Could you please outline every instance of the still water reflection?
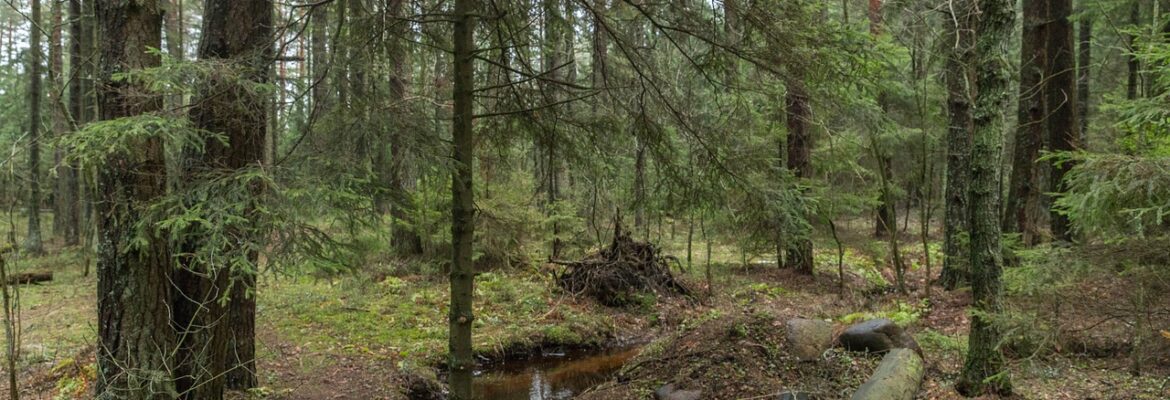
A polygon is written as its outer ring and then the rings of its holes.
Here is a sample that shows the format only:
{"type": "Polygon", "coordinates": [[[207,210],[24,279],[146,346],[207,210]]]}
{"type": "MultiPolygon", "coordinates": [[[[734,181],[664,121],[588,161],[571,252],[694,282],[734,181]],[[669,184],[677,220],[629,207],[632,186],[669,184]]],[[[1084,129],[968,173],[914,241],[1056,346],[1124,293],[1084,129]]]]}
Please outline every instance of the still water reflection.
{"type": "Polygon", "coordinates": [[[582,350],[560,353],[546,354],[528,359],[512,361],[490,366],[478,372],[473,383],[476,400],[560,400],[569,399],[586,389],[608,379],[621,368],[623,364],[636,354],[639,349],[635,347],[597,350],[582,350]]]}

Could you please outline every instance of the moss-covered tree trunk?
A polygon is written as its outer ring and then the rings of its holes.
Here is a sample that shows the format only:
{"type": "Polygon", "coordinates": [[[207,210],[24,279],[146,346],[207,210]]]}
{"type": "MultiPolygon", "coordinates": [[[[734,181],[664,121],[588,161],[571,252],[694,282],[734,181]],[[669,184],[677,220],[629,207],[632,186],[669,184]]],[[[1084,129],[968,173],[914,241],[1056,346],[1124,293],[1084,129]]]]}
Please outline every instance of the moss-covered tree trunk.
{"type": "Polygon", "coordinates": [[[1003,335],[993,318],[1001,311],[1001,284],[1002,264],[999,211],[1000,201],[999,176],[1000,170],[999,157],[1005,125],[1004,111],[1011,97],[1008,92],[1010,88],[1009,66],[1002,55],[1007,53],[1015,17],[1014,2],[1010,0],[979,0],[977,10],[975,59],[976,91],[973,116],[974,138],[970,155],[970,185],[968,190],[970,231],[970,277],[975,310],[972,314],[968,350],[962,373],[956,387],[963,395],[974,396],[988,393],[1007,394],[1011,391],[1010,381],[998,346],[1003,335]]]}
{"type": "Polygon", "coordinates": [[[454,9],[453,100],[453,159],[456,165],[452,180],[452,242],[453,256],[450,277],[451,307],[449,313],[449,382],[452,398],[456,400],[470,400],[472,395],[471,384],[474,362],[472,355],[472,340],[474,267],[472,257],[475,222],[475,207],[473,197],[473,168],[475,144],[472,127],[474,83],[473,79],[474,35],[473,15],[478,7],[476,0],[456,0],[454,9]]]}
{"type": "MultiPolygon", "coordinates": [[[[170,324],[171,314],[169,305],[172,264],[165,240],[154,235],[152,230],[138,231],[137,226],[143,217],[143,208],[165,194],[166,174],[163,143],[158,137],[127,144],[133,151],[110,154],[98,173],[96,211],[98,223],[98,332],[100,338],[97,351],[98,375],[95,390],[99,399],[174,399],[177,395],[171,375],[171,356],[176,340],[170,324]]],[[[161,46],[161,9],[157,0],[103,0],[94,3],[99,36],[99,70],[97,93],[101,120],[110,120],[159,111],[162,105],[161,98],[143,95],[144,90],[130,81],[112,78],[117,74],[160,65],[160,58],[147,50],[161,46]]]]}
{"type": "Polygon", "coordinates": [[[973,46],[971,0],[954,0],[945,11],[943,24],[947,29],[947,41],[952,47],[947,57],[945,70],[948,122],[946,141],[946,181],[944,191],[944,254],[940,280],[943,286],[949,290],[966,281],[968,257],[967,232],[967,197],[969,153],[971,143],[972,121],[971,101],[974,96],[970,73],[971,52],[973,46]]]}
{"type": "Polygon", "coordinates": [[[1023,5],[1023,27],[1021,39],[1021,58],[1019,100],[1017,113],[1018,117],[1008,195],[1002,225],[1005,232],[1022,234],[1023,243],[1030,245],[1034,243],[1039,233],[1036,218],[1040,212],[1040,192],[1037,170],[1037,159],[1044,141],[1046,112],[1044,90],[1047,61],[1046,50],[1048,0],[1024,0],[1023,5]]]}

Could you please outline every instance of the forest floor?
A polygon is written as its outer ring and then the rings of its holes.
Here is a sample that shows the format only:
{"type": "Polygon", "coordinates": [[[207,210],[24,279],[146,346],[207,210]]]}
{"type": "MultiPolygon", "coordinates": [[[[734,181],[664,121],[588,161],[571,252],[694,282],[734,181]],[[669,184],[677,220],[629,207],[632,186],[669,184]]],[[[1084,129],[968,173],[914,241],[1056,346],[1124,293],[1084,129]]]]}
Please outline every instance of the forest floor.
{"type": "MultiPolygon", "coordinates": [[[[830,239],[817,240],[816,277],[799,276],[776,267],[771,255],[749,256],[731,245],[715,243],[712,254],[713,296],[705,299],[704,245],[695,243],[694,266],[681,276],[703,300],[653,299],[626,309],[609,309],[590,300],[562,294],[543,270],[488,271],[477,276],[475,346],[483,359],[504,358],[541,348],[604,346],[619,342],[643,341],[689,329],[716,316],[743,314],[745,310],[764,311],[781,319],[800,317],[830,320],[841,325],[870,318],[888,317],[907,327],[922,346],[929,367],[921,398],[958,399],[952,388],[961,366],[967,339],[969,290],[944,291],[936,285],[927,301],[924,251],[913,232],[901,236],[903,256],[910,268],[907,277],[908,295],[882,288],[894,280],[889,264],[885,241],[873,239],[861,223],[843,223],[845,292],[838,290],[836,249],[830,239]]],[[[258,290],[259,389],[235,397],[281,399],[399,399],[433,390],[446,349],[447,282],[436,274],[393,276],[373,267],[352,275],[328,277],[264,275],[258,290]]],[[[1141,308],[1127,309],[1132,289],[1110,271],[1066,285],[1054,293],[1028,290],[1037,275],[1031,268],[1018,267],[1005,273],[1008,311],[1006,351],[1016,393],[1025,399],[1170,399],[1170,342],[1156,333],[1170,327],[1170,299],[1165,292],[1151,295],[1141,308]],[[1143,310],[1145,315],[1142,375],[1131,374],[1135,332],[1128,310],[1143,310]]],[[[48,256],[10,260],[15,271],[53,271],[54,281],[20,287],[21,359],[19,366],[24,399],[89,399],[95,372],[93,363],[96,333],[95,279],[81,251],[50,245],[48,256]]],[[[664,250],[685,260],[685,234],[663,237],[664,250]]],[[[930,253],[935,274],[939,264],[937,243],[931,242],[930,253]]],[[[1049,260],[1042,265],[1064,265],[1063,260],[1049,260]]],[[[1075,257],[1064,252],[1050,257],[1075,257]]]]}

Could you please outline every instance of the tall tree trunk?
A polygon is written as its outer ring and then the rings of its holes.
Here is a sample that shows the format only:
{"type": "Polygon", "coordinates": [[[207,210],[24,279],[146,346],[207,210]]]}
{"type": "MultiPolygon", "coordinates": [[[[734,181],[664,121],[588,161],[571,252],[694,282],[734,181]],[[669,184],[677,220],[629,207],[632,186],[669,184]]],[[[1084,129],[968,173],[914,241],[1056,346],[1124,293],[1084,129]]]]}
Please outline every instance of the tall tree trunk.
{"type": "MultiPolygon", "coordinates": [[[[596,90],[600,90],[605,87],[608,79],[607,73],[608,45],[607,41],[608,37],[605,31],[603,17],[607,8],[607,0],[592,0],[593,23],[592,34],[591,75],[592,86],[596,90]]],[[[602,102],[602,97],[599,95],[592,103],[592,109],[595,118],[598,117],[599,107],[602,102]]]]}
{"type": "MultiPolygon", "coordinates": [[[[85,95],[82,83],[87,70],[81,65],[84,63],[82,53],[85,40],[82,36],[82,16],[80,0],[69,0],[68,10],[69,18],[69,33],[70,37],[68,90],[69,94],[69,113],[77,127],[86,122],[85,103],[85,95]]],[[[70,247],[79,244],[82,220],[81,215],[81,208],[80,171],[76,162],[67,162],[64,167],[64,171],[58,171],[64,181],[62,193],[69,198],[63,201],[63,221],[65,244],[70,247]]]]}
{"type": "Polygon", "coordinates": [[[473,76],[474,38],[474,26],[473,15],[476,11],[477,2],[473,0],[456,0],[454,9],[453,100],[453,157],[456,166],[452,179],[452,240],[453,255],[450,279],[451,303],[449,321],[449,384],[453,400],[470,400],[472,396],[471,382],[474,363],[472,356],[473,291],[474,275],[472,260],[475,222],[474,194],[473,190],[475,141],[472,127],[474,83],[473,76]]]}
{"type": "MultiPolygon", "coordinates": [[[[100,339],[97,355],[98,375],[95,389],[98,398],[147,399],[174,399],[177,395],[170,372],[170,355],[166,353],[175,346],[176,339],[170,324],[170,280],[172,264],[165,240],[146,229],[146,240],[137,243],[142,209],[165,194],[166,174],[163,143],[156,137],[128,144],[134,154],[122,152],[110,155],[99,173],[96,207],[99,233],[98,286],[98,331],[100,339]]],[[[94,2],[100,37],[100,74],[97,94],[101,120],[110,120],[158,111],[162,107],[161,99],[142,96],[144,89],[129,81],[112,78],[116,74],[160,65],[160,59],[146,50],[161,45],[161,9],[157,0],[105,0],[94,2]]]]}
{"type": "Polygon", "coordinates": [[[329,51],[327,44],[329,39],[329,7],[333,6],[332,2],[323,3],[306,0],[305,3],[312,3],[309,20],[310,26],[310,35],[309,64],[312,77],[311,86],[312,114],[320,113],[329,111],[332,106],[331,100],[332,96],[328,73],[331,66],[329,51]]]}
{"type": "Polygon", "coordinates": [[[1008,196],[1002,222],[1003,231],[1011,233],[1021,233],[1024,244],[1029,245],[1034,244],[1039,235],[1037,222],[1033,219],[1039,214],[1040,204],[1039,179],[1036,167],[1046,128],[1045,86],[1046,80],[1044,76],[1047,69],[1046,43],[1048,22],[1048,0],[1025,0],[1023,8],[1023,22],[1018,113],[1018,118],[1008,196]]]}
{"type": "MultiPolygon", "coordinates": [[[[888,185],[892,180],[892,158],[882,148],[877,148],[881,144],[876,140],[872,140],[871,144],[875,147],[873,151],[877,159],[878,172],[883,184],[880,193],[875,217],[874,230],[876,237],[882,237],[893,232],[896,237],[897,225],[895,213],[896,202],[892,197],[888,185]]],[[[868,0],[867,14],[870,24],[870,34],[875,37],[881,34],[883,30],[883,18],[881,14],[882,0],[868,0]]],[[[884,113],[888,107],[887,94],[883,92],[878,94],[878,101],[884,113]]]]}
{"type": "Polygon", "coordinates": [[[29,85],[28,99],[29,103],[29,124],[28,129],[29,151],[28,155],[29,189],[28,202],[26,206],[28,217],[28,233],[25,239],[24,250],[30,254],[40,254],[44,252],[41,233],[40,220],[41,191],[40,184],[40,143],[39,134],[41,123],[40,105],[42,93],[41,70],[42,66],[41,29],[42,22],[40,0],[31,0],[31,17],[32,24],[29,34],[29,67],[28,71],[29,85]]]}
{"type": "MultiPolygon", "coordinates": [[[[334,75],[333,80],[336,87],[339,107],[349,110],[349,91],[350,87],[348,79],[349,70],[354,67],[350,55],[351,40],[355,39],[349,26],[349,18],[348,11],[353,1],[343,3],[337,1],[336,10],[336,27],[331,30],[340,36],[332,39],[332,50],[344,65],[333,69],[334,75]]],[[[366,150],[361,140],[366,136],[361,131],[355,134],[359,140],[355,143],[360,147],[354,149],[360,153],[366,150]]],[[[364,162],[364,156],[357,159],[364,162]]]]}
{"type": "MultiPolygon", "coordinates": [[[[788,82],[785,103],[788,135],[787,140],[787,167],[797,179],[811,177],[811,158],[812,138],[810,130],[811,112],[808,95],[803,82],[797,78],[788,82]]],[[[813,275],[813,248],[811,232],[806,231],[797,233],[789,245],[785,259],[787,268],[793,268],[799,273],[813,275]]],[[[807,214],[807,210],[801,210],[807,214]]]]}
{"type": "Polygon", "coordinates": [[[1089,127],[1090,102],[1089,97],[1092,57],[1091,53],[1093,20],[1091,15],[1086,15],[1079,21],[1078,42],[1078,82],[1077,86],[1078,104],[1078,116],[1080,124],[1080,134],[1079,141],[1082,146],[1087,145],[1087,138],[1089,127]]]}
{"type": "MultiPolygon", "coordinates": [[[[569,48],[572,44],[571,27],[567,21],[561,0],[542,0],[543,27],[542,50],[542,70],[547,72],[550,78],[555,81],[565,81],[567,77],[566,71],[572,69],[572,65],[560,69],[562,63],[571,62],[569,48]]],[[[543,171],[542,184],[545,193],[545,215],[551,217],[560,195],[560,176],[563,172],[563,162],[559,146],[560,108],[552,108],[546,115],[550,115],[552,120],[543,122],[542,137],[537,140],[545,159],[545,167],[543,171]]],[[[544,104],[556,104],[565,97],[559,84],[541,81],[544,104]]],[[[554,221],[551,233],[553,237],[551,252],[552,258],[558,258],[562,244],[558,237],[560,227],[554,221]]]]}
{"type": "MultiPolygon", "coordinates": [[[[178,320],[179,324],[190,321],[209,332],[190,335],[197,340],[192,344],[206,354],[192,354],[195,380],[187,399],[222,399],[224,388],[249,389],[257,384],[255,373],[255,271],[230,268],[227,264],[210,266],[194,259],[185,269],[198,275],[185,277],[195,282],[178,282],[178,287],[193,287],[196,291],[175,297],[178,302],[199,299],[202,314],[191,314],[188,320],[178,320]],[[221,300],[225,295],[229,300],[225,308],[221,300]],[[224,293],[230,283],[231,293],[224,293]]],[[[224,79],[200,93],[191,110],[191,118],[196,128],[224,134],[228,142],[209,141],[201,160],[194,162],[193,180],[213,179],[245,169],[259,167],[264,161],[266,131],[268,127],[267,99],[243,88],[233,81],[224,79]]],[[[225,60],[249,81],[262,84],[268,81],[273,50],[272,0],[259,0],[243,2],[231,0],[208,0],[205,5],[199,55],[201,60],[225,60]]],[[[257,253],[240,248],[226,248],[222,254],[244,254],[252,265],[257,264],[257,253]]],[[[253,203],[246,206],[245,213],[251,213],[260,193],[253,187],[253,203]]],[[[252,233],[251,226],[219,227],[252,233]]]]}
{"type": "Polygon", "coordinates": [[[165,0],[164,23],[166,36],[165,41],[166,49],[169,56],[176,60],[181,60],[185,59],[184,42],[183,9],[182,0],[165,0]]]}
{"type": "MultiPolygon", "coordinates": [[[[170,58],[174,60],[181,61],[185,59],[184,38],[185,33],[183,18],[183,0],[164,0],[164,24],[165,44],[166,50],[170,58]]],[[[166,107],[170,109],[177,109],[181,107],[184,99],[182,95],[172,95],[167,97],[167,101],[166,107]]]]}
{"type": "MultiPolygon", "coordinates": [[[[395,129],[388,132],[389,160],[386,160],[385,150],[379,155],[382,159],[375,161],[381,164],[380,171],[385,171],[387,178],[389,201],[384,201],[383,210],[389,210],[393,220],[392,239],[395,248],[404,254],[421,254],[423,250],[421,237],[416,228],[408,222],[416,206],[409,192],[411,185],[407,185],[407,158],[409,154],[404,141],[404,129],[395,129]]],[[[405,109],[406,84],[408,75],[406,59],[407,54],[403,45],[408,26],[401,18],[405,12],[405,0],[387,0],[385,12],[393,19],[389,20],[391,34],[387,48],[391,74],[389,78],[389,101],[398,108],[405,109]]],[[[435,68],[435,74],[441,73],[442,68],[435,68]]]]}
{"type": "MultiPolygon", "coordinates": [[[[1077,118],[1076,72],[1073,27],[1069,17],[1071,13],[1071,0],[1049,0],[1049,27],[1047,40],[1048,72],[1046,76],[1048,83],[1045,88],[1045,96],[1048,109],[1046,124],[1052,151],[1070,151],[1079,148],[1079,125],[1077,118]]],[[[1054,238],[1061,240],[1072,240],[1070,222],[1065,215],[1053,210],[1050,214],[1051,227],[1054,238]]],[[[1072,163],[1065,162],[1052,166],[1049,184],[1051,193],[1061,193],[1065,191],[1064,177],[1072,167],[1072,163]]]]}
{"type": "Polygon", "coordinates": [[[1002,265],[999,212],[999,159],[1005,122],[1004,111],[1010,99],[1008,92],[1011,79],[1008,75],[1009,67],[1002,55],[1007,53],[1015,17],[1014,2],[1009,0],[979,0],[976,27],[975,67],[977,92],[974,107],[974,137],[971,149],[969,199],[971,280],[973,303],[968,350],[963,370],[956,386],[959,392],[968,396],[977,396],[987,393],[1010,394],[1011,386],[999,347],[1003,334],[994,319],[1001,310],[1001,283],[1002,265]]]}
{"type": "MultiPolygon", "coordinates": [[[[634,173],[634,197],[635,219],[635,232],[643,233],[643,240],[649,240],[648,235],[646,216],[646,168],[646,146],[644,137],[636,136],[636,141],[634,173]]],[[[646,130],[645,121],[646,116],[638,116],[639,119],[638,123],[640,132],[646,130]]]]}
{"type": "MultiPolygon", "coordinates": [[[[1136,54],[1137,36],[1134,34],[1129,34],[1126,40],[1129,53],[1127,60],[1127,71],[1126,98],[1130,100],[1136,99],[1138,95],[1140,64],[1136,54]]],[[[1132,0],[1130,11],[1130,20],[1131,28],[1135,28],[1141,25],[1141,1],[1137,0],[1132,0]]]]}
{"type": "MultiPolygon", "coordinates": [[[[63,10],[61,1],[52,1],[50,10],[49,77],[50,86],[49,93],[49,99],[52,121],[51,125],[53,138],[58,138],[65,134],[68,129],[68,109],[63,99],[65,78],[64,73],[64,62],[62,41],[63,37],[63,10]]],[[[73,194],[68,192],[68,182],[71,171],[64,162],[65,154],[62,147],[54,146],[53,168],[55,177],[53,184],[53,234],[66,239],[66,225],[69,221],[68,212],[68,204],[73,201],[73,194]]]]}
{"type": "Polygon", "coordinates": [[[974,0],[953,0],[943,23],[947,28],[947,41],[954,44],[946,59],[946,74],[948,125],[946,141],[946,181],[944,197],[944,255],[940,281],[947,290],[953,289],[967,280],[968,247],[964,238],[968,229],[966,200],[969,174],[970,151],[973,122],[971,103],[974,94],[969,67],[972,60],[973,34],[973,12],[970,8],[974,0]]]}

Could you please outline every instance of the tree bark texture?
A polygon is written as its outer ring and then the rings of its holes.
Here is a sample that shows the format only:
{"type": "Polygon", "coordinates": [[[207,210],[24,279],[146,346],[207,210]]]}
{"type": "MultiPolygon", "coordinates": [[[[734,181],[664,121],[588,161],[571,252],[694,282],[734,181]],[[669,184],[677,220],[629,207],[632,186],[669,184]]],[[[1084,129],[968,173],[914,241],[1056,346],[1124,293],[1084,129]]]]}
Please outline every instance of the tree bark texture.
{"type": "MultiPolygon", "coordinates": [[[[1045,99],[1048,110],[1046,121],[1051,151],[1057,152],[1074,150],[1080,147],[1080,125],[1077,120],[1077,81],[1073,27],[1070,17],[1072,9],[1072,0],[1049,0],[1049,27],[1047,41],[1048,71],[1046,75],[1045,99]]],[[[1054,210],[1050,214],[1051,229],[1054,238],[1060,240],[1072,240],[1070,221],[1066,216],[1054,210]]],[[[1064,162],[1050,168],[1049,192],[1060,193],[1065,191],[1064,177],[1072,167],[1072,163],[1064,162]]]]}
{"type": "Polygon", "coordinates": [[[30,18],[33,24],[29,34],[28,101],[29,110],[28,135],[28,184],[29,192],[26,205],[27,217],[27,234],[24,245],[24,250],[30,254],[40,254],[44,252],[40,223],[41,192],[40,183],[40,139],[42,82],[41,71],[42,67],[41,28],[43,21],[41,14],[40,0],[32,0],[30,18]]]}
{"type": "Polygon", "coordinates": [[[1045,83],[1045,74],[1047,70],[1046,35],[1048,24],[1048,0],[1024,0],[1023,20],[1018,117],[1008,194],[1002,226],[1005,232],[1022,234],[1024,245],[1034,244],[1039,235],[1037,218],[1041,204],[1037,159],[1044,142],[1044,134],[1046,130],[1045,83]]]}
{"type": "MultiPolygon", "coordinates": [[[[255,304],[254,295],[256,271],[230,267],[227,261],[210,266],[203,260],[190,260],[175,275],[176,284],[184,294],[175,296],[176,326],[184,329],[180,349],[187,352],[180,359],[180,390],[188,399],[217,399],[223,397],[224,388],[247,389],[256,385],[254,356],[255,304]]],[[[213,76],[193,103],[190,116],[197,128],[226,135],[227,144],[214,140],[207,140],[205,153],[190,161],[186,172],[191,180],[212,179],[262,165],[264,158],[268,112],[267,99],[247,89],[243,83],[230,76],[226,79],[213,76]]],[[[230,0],[210,0],[205,3],[202,35],[198,53],[201,60],[223,60],[242,77],[254,83],[267,83],[272,53],[272,1],[266,0],[241,2],[230,0]]],[[[257,254],[251,250],[240,248],[223,249],[222,254],[246,254],[252,266],[257,263],[257,254]]],[[[247,226],[221,228],[240,232],[251,231],[247,226]]],[[[188,246],[197,246],[200,238],[192,238],[188,246]]],[[[260,194],[257,188],[253,188],[253,203],[260,194]]],[[[245,207],[245,214],[255,208],[253,204],[245,207]]]]}
{"type": "Polygon", "coordinates": [[[977,93],[975,98],[973,118],[974,136],[970,156],[970,185],[968,189],[970,232],[970,277],[975,311],[971,318],[968,352],[956,387],[961,394],[972,396],[988,393],[1010,394],[1011,386],[999,346],[1002,336],[1001,330],[993,320],[994,316],[1002,311],[1001,292],[1002,261],[1000,235],[999,159],[1005,122],[1004,111],[1010,98],[1008,91],[1010,86],[1009,67],[1001,54],[1008,54],[1007,45],[1013,29],[1015,16],[1014,2],[1009,0],[979,0],[976,28],[975,67],[977,93]]]}
{"type": "Polygon", "coordinates": [[[473,78],[474,36],[473,14],[476,9],[477,2],[473,0],[456,0],[454,9],[453,100],[453,156],[456,166],[452,179],[452,222],[453,256],[450,277],[451,305],[449,319],[449,385],[453,400],[470,400],[472,395],[471,383],[474,366],[472,355],[472,342],[474,267],[472,257],[475,222],[475,207],[473,197],[473,168],[475,144],[472,127],[474,82],[473,78]]]}
{"type": "MultiPolygon", "coordinates": [[[[130,144],[135,152],[111,154],[98,173],[96,210],[98,222],[98,330],[100,339],[97,351],[98,376],[95,388],[98,399],[175,399],[177,395],[172,377],[169,349],[173,349],[176,341],[170,322],[169,298],[172,263],[165,241],[148,230],[142,244],[134,244],[144,207],[165,194],[166,174],[163,144],[157,137],[130,144]]],[[[103,0],[94,3],[100,40],[100,67],[97,90],[101,120],[110,120],[159,111],[163,103],[157,96],[143,95],[143,89],[128,81],[112,79],[114,74],[161,65],[159,57],[148,53],[146,49],[161,46],[161,8],[157,0],[103,0]]]]}
{"type": "MultiPolygon", "coordinates": [[[[812,141],[810,125],[812,114],[807,91],[802,81],[790,81],[787,86],[786,102],[787,128],[787,166],[796,178],[808,178],[811,174],[811,155],[812,141]]],[[[802,232],[795,239],[790,241],[785,259],[788,268],[793,268],[801,274],[813,275],[813,248],[811,232],[802,232]]]]}
{"type": "Polygon", "coordinates": [[[968,228],[967,213],[967,192],[969,171],[971,136],[973,130],[972,101],[974,94],[970,67],[972,59],[973,36],[972,31],[973,25],[972,0],[952,0],[953,4],[942,24],[947,27],[947,41],[954,44],[946,61],[946,74],[948,124],[946,140],[946,182],[944,192],[944,255],[940,281],[946,289],[953,289],[967,280],[968,246],[966,237],[968,228]]]}

